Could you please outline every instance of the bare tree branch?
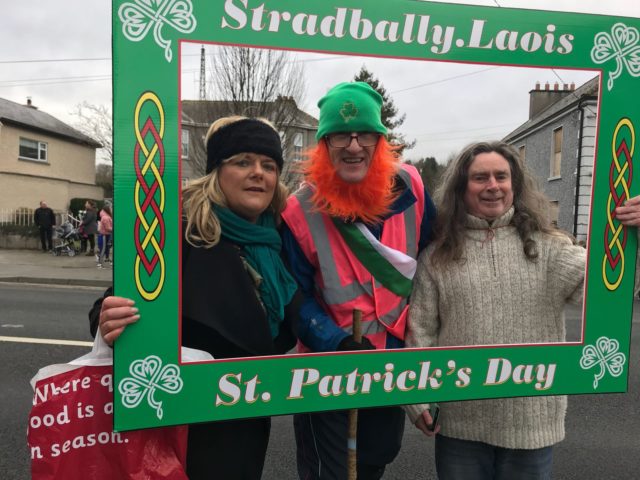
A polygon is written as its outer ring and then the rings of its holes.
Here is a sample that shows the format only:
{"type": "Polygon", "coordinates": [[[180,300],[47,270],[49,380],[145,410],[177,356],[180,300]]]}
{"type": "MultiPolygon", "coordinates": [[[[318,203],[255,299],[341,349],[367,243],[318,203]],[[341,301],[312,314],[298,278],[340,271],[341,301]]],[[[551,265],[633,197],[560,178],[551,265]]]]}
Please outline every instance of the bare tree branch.
{"type": "MultiPolygon", "coordinates": [[[[285,51],[242,47],[220,46],[210,58],[210,81],[213,99],[230,102],[229,114],[268,118],[282,134],[285,157],[293,148],[293,137],[288,133],[296,120],[297,109],[303,106],[306,89],[304,64],[296,61],[291,52],[285,51]]],[[[287,184],[293,175],[290,166],[284,166],[283,179],[287,184]]]]}
{"type": "Polygon", "coordinates": [[[97,151],[98,158],[110,164],[113,162],[113,130],[111,108],[104,105],[95,105],[85,101],[80,104],[76,105],[75,110],[72,114],[78,117],[78,122],[74,123],[74,128],[101,143],[103,147],[97,151]]]}
{"type": "Polygon", "coordinates": [[[280,129],[290,125],[294,111],[280,104],[279,100],[292,99],[298,105],[302,105],[306,88],[303,63],[297,63],[290,52],[284,51],[238,47],[219,47],[211,60],[211,83],[213,87],[213,99],[217,100],[230,101],[233,105],[234,113],[242,115],[263,116],[269,119],[280,129]]]}

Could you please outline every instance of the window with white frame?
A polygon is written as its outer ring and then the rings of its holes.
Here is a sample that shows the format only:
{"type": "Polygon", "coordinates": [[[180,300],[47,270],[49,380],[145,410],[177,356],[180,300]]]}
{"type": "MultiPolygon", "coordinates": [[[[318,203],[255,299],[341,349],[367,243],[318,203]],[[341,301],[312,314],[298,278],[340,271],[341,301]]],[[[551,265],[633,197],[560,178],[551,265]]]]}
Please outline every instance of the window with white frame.
{"type": "Polygon", "coordinates": [[[19,158],[25,160],[31,160],[46,163],[48,162],[47,151],[47,143],[21,137],[20,136],[19,145],[19,158]]]}
{"type": "Polygon", "coordinates": [[[302,151],[304,142],[303,135],[302,133],[298,132],[294,135],[293,141],[294,151],[294,161],[301,161],[302,159],[302,151]]]}
{"type": "Polygon", "coordinates": [[[553,130],[553,142],[551,160],[550,177],[552,178],[561,176],[562,143],[563,139],[563,131],[562,127],[553,130]]]}
{"type": "Polygon", "coordinates": [[[188,159],[189,157],[189,132],[188,130],[183,128],[181,131],[181,158],[184,159],[188,159]]]}

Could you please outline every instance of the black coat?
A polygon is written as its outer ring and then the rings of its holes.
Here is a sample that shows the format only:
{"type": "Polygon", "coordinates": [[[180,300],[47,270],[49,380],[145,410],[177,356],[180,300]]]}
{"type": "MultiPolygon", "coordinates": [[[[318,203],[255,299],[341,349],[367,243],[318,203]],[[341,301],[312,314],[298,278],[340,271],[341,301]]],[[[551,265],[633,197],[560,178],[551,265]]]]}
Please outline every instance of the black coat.
{"type": "MultiPolygon", "coordinates": [[[[182,338],[184,346],[207,351],[218,359],[287,353],[295,344],[294,330],[302,297],[298,291],[285,310],[285,317],[277,337],[272,339],[266,316],[257,295],[251,278],[244,266],[240,248],[222,239],[219,244],[209,249],[195,248],[183,241],[182,338]]],[[[187,472],[191,480],[209,479],[214,471],[216,477],[231,480],[257,480],[261,478],[269,437],[271,421],[269,417],[205,423],[190,425],[189,430],[187,458],[187,472]]],[[[105,293],[104,297],[97,300],[89,314],[91,333],[95,336],[97,330],[102,299],[114,293],[111,287],[105,293]]]]}
{"type": "Polygon", "coordinates": [[[50,228],[56,224],[55,217],[54,213],[52,209],[48,207],[40,207],[35,210],[34,215],[34,222],[38,227],[46,229],[50,228]]]}
{"type": "Polygon", "coordinates": [[[81,224],[82,229],[84,234],[89,235],[93,235],[97,233],[97,215],[96,211],[91,209],[87,209],[82,219],[81,224]]]}
{"type": "MultiPolygon", "coordinates": [[[[233,358],[269,355],[285,353],[295,345],[295,330],[302,296],[297,292],[285,310],[285,317],[277,337],[272,339],[265,313],[258,298],[251,278],[244,267],[239,247],[223,239],[217,245],[209,249],[194,247],[183,241],[182,336],[184,346],[207,351],[217,358],[233,358]]],[[[110,286],[102,297],[96,300],[89,314],[91,335],[95,336],[98,327],[100,310],[103,298],[114,294],[110,286]]]]}
{"type": "Polygon", "coordinates": [[[207,351],[217,358],[228,358],[269,355],[285,353],[295,345],[294,331],[301,300],[297,292],[293,300],[285,309],[285,319],[281,325],[279,335],[272,339],[266,315],[258,297],[252,279],[247,272],[241,257],[241,250],[235,245],[223,239],[216,246],[208,249],[202,248],[195,248],[183,241],[183,288],[182,293],[183,315],[183,345],[207,351]]]}

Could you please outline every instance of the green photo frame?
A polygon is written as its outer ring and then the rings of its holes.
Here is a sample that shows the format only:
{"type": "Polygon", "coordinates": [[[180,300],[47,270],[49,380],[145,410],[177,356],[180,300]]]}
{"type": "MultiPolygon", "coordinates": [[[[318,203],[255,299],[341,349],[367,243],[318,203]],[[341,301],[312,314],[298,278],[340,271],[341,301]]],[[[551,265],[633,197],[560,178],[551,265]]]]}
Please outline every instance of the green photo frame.
{"type": "Polygon", "coordinates": [[[412,0],[333,0],[325,2],[286,0],[113,0],[113,27],[115,231],[118,259],[115,265],[115,294],[134,299],[142,319],[128,328],[115,345],[114,374],[114,429],[121,430],[302,412],[443,401],[543,395],[626,392],[627,384],[636,255],[636,234],[616,221],[614,209],[639,190],[634,175],[636,131],[640,123],[640,103],[636,100],[640,87],[640,19],[435,3],[412,0]],[[591,70],[600,74],[599,94],[582,335],[579,341],[551,344],[415,349],[368,352],[294,355],[187,363],[180,350],[181,273],[180,170],[180,50],[182,41],[428,61],[591,70]]]}

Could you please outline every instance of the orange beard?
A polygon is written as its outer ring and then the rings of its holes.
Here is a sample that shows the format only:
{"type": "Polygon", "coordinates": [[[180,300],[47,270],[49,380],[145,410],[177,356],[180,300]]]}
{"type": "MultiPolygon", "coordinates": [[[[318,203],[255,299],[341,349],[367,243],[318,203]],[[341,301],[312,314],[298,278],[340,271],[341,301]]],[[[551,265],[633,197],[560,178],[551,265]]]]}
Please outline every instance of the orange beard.
{"type": "Polygon", "coordinates": [[[393,189],[395,176],[399,165],[399,158],[394,152],[393,148],[384,137],[380,137],[366,176],[362,182],[350,183],[343,181],[337,174],[331,162],[328,149],[324,140],[320,141],[315,148],[310,150],[307,154],[308,159],[301,164],[305,180],[316,188],[311,199],[317,210],[334,217],[338,217],[350,221],[359,220],[368,224],[377,223],[383,216],[389,212],[389,208],[394,199],[393,189]]]}

